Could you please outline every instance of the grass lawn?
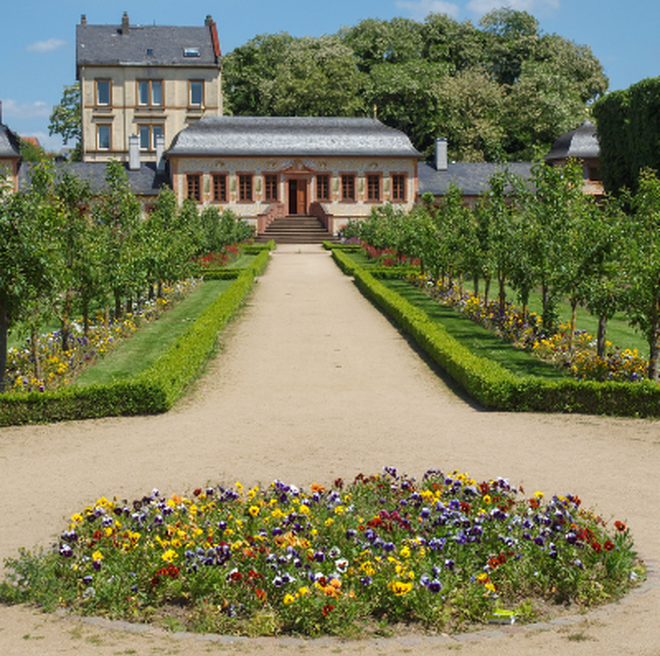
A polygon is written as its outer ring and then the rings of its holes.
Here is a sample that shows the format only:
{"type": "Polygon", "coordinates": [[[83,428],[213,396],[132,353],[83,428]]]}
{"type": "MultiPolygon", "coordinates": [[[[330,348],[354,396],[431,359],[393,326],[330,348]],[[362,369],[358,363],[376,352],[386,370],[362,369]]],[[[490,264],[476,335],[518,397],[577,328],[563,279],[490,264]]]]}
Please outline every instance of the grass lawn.
{"type": "Polygon", "coordinates": [[[428,316],[442,324],[450,335],[476,355],[494,360],[517,375],[531,375],[556,380],[568,377],[562,371],[513,346],[449,307],[443,306],[421,290],[402,280],[380,280],[383,284],[425,312],[428,316]]]}
{"type": "MultiPolygon", "coordinates": [[[[623,313],[618,313],[608,322],[607,331],[607,340],[621,349],[637,349],[643,357],[648,357],[648,344],[645,338],[637,328],[629,325],[623,313]]],[[[577,321],[576,326],[578,330],[585,330],[595,338],[598,326],[598,318],[592,315],[585,308],[577,307],[577,321]]],[[[350,257],[357,263],[367,269],[378,265],[375,261],[368,258],[362,252],[350,253],[350,257]]],[[[557,310],[558,315],[566,322],[570,321],[571,309],[568,302],[563,301],[558,303],[557,310]]],[[[542,302],[540,293],[532,293],[529,304],[530,310],[539,314],[542,312],[542,302]]],[[[517,296],[514,290],[507,288],[507,299],[517,303],[517,296]]],[[[489,298],[495,300],[497,295],[497,286],[491,284],[489,298]]],[[[471,292],[473,288],[472,282],[466,280],[464,284],[465,290],[471,292]]],[[[480,282],[480,290],[483,294],[483,282],[480,282]]]]}
{"type": "Polygon", "coordinates": [[[157,320],[141,328],[134,336],[124,341],[107,356],[85,371],[76,379],[75,384],[80,386],[84,385],[109,383],[113,380],[132,376],[149,367],[204,311],[233,281],[208,281],[157,320]]]}

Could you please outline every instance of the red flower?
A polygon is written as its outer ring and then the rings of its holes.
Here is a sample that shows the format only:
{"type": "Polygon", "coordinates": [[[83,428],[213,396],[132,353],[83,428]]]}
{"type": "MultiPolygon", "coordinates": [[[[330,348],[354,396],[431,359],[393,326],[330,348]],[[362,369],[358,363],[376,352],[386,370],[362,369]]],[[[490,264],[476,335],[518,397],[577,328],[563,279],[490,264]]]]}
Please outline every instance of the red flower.
{"type": "Polygon", "coordinates": [[[267,596],[266,592],[261,589],[257,588],[255,590],[255,594],[258,599],[263,602],[265,601],[267,596]]]}
{"type": "Polygon", "coordinates": [[[327,617],[335,608],[335,606],[331,604],[328,604],[323,607],[322,611],[323,615],[327,617]]]}
{"type": "Polygon", "coordinates": [[[614,524],[616,528],[619,532],[622,532],[626,530],[626,525],[622,522],[617,520],[614,524]]]}
{"type": "Polygon", "coordinates": [[[603,544],[603,548],[607,551],[612,551],[615,547],[615,546],[612,542],[608,540],[603,544]]]}
{"type": "Polygon", "coordinates": [[[197,497],[198,496],[202,493],[202,489],[200,488],[198,488],[193,491],[193,495],[197,497]]]}
{"type": "Polygon", "coordinates": [[[238,571],[232,571],[229,576],[229,578],[233,581],[237,582],[242,580],[242,574],[238,571]]]}
{"type": "Polygon", "coordinates": [[[600,543],[596,541],[593,541],[591,544],[592,549],[597,553],[601,553],[602,548],[600,543]]]}

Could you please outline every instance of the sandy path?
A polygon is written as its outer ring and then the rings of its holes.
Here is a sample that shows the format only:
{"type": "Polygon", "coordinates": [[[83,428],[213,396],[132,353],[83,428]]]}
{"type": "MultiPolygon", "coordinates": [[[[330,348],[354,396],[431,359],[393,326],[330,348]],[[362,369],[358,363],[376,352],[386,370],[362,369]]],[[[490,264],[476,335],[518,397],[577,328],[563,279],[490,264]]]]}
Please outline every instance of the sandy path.
{"type": "MultiPolygon", "coordinates": [[[[20,546],[45,545],[71,514],[101,495],[136,498],[156,487],[166,493],[186,491],[205,483],[267,483],[276,478],[305,485],[380,471],[386,463],[417,477],[430,467],[469,472],[474,478],[506,477],[528,489],[554,493],[575,493],[606,517],[626,521],[634,532],[639,550],[648,561],[660,560],[660,502],[657,486],[660,458],[660,423],[646,420],[619,420],[593,417],[485,412],[466,403],[429,369],[391,325],[366,302],[320,247],[279,248],[244,312],[223,335],[223,351],[187,398],[175,410],[163,416],[98,420],[45,426],[0,429],[0,558],[13,555],[20,546]]],[[[586,649],[603,654],[660,655],[660,587],[655,574],[640,593],[570,625],[466,640],[430,641],[419,637],[396,641],[340,643],[260,640],[235,644],[164,635],[157,631],[135,634],[62,617],[46,616],[24,607],[0,607],[0,654],[205,654],[210,652],[281,653],[286,649],[309,653],[442,653],[458,649],[465,654],[578,654],[586,649]]]]}

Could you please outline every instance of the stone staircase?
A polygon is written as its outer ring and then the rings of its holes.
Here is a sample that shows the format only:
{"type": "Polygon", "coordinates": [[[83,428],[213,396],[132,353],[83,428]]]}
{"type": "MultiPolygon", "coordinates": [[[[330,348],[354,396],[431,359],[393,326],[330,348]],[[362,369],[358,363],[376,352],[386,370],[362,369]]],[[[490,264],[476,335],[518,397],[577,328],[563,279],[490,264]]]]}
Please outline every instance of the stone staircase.
{"type": "Polygon", "coordinates": [[[274,219],[267,229],[255,239],[256,242],[263,243],[273,240],[279,244],[299,244],[320,243],[324,241],[336,241],[336,237],[327,231],[319,219],[315,217],[303,216],[288,216],[274,219]]]}

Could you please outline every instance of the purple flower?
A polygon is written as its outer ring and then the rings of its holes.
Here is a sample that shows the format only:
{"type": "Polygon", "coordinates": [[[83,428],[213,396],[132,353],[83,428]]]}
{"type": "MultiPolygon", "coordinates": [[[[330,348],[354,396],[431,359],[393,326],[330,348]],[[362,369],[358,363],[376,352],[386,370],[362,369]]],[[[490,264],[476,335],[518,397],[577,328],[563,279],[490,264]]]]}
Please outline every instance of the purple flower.
{"type": "Polygon", "coordinates": [[[64,556],[65,557],[69,557],[73,556],[73,551],[71,547],[67,544],[61,544],[59,550],[60,555],[64,556]]]}
{"type": "Polygon", "coordinates": [[[436,594],[442,590],[442,586],[441,582],[437,579],[433,579],[435,580],[430,581],[427,586],[428,589],[430,593],[436,594]]]}

